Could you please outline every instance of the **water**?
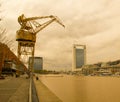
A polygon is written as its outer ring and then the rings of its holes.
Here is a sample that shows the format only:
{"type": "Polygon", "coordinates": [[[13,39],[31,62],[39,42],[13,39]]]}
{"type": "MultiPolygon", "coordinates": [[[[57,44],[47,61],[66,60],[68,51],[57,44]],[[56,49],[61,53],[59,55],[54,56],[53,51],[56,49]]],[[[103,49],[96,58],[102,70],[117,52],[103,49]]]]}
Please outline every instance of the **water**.
{"type": "Polygon", "coordinates": [[[120,78],[116,77],[94,77],[76,76],[62,76],[64,77],[58,76],[41,76],[40,79],[50,90],[54,93],[64,102],[120,102],[120,78]]]}

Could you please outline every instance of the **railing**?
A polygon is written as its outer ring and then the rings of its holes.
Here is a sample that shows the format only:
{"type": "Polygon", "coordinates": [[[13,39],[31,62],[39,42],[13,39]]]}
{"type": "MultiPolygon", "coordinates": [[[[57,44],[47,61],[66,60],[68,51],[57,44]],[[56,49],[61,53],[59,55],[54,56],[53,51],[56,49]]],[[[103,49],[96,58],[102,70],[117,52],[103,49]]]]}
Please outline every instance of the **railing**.
{"type": "Polygon", "coordinates": [[[30,77],[30,81],[29,92],[29,102],[32,102],[32,86],[31,88],[32,84],[31,86],[32,82],[32,79],[30,77]]]}
{"type": "Polygon", "coordinates": [[[30,82],[29,93],[29,102],[39,102],[39,100],[36,89],[33,79],[34,78],[30,78],[30,82]]]}

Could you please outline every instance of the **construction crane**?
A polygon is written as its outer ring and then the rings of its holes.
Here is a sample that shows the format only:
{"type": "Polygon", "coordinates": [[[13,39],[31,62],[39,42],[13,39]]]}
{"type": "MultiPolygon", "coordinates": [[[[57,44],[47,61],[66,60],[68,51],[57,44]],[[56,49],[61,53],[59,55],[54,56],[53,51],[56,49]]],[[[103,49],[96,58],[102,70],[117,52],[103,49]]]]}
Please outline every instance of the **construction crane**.
{"type": "Polygon", "coordinates": [[[50,16],[33,17],[26,18],[23,13],[22,15],[18,17],[18,21],[21,27],[16,33],[17,33],[16,37],[16,41],[18,41],[18,58],[23,61],[27,63],[26,64],[28,63],[28,59],[31,55],[32,59],[32,61],[30,61],[30,66],[29,70],[33,72],[34,55],[35,47],[36,38],[36,34],[42,30],[50,24],[55,21],[56,22],[62,26],[65,27],[62,23],[57,16],[50,15],[50,16]],[[49,19],[49,20],[41,24],[40,22],[39,24],[37,20],[41,20],[44,19],[49,19]]]}

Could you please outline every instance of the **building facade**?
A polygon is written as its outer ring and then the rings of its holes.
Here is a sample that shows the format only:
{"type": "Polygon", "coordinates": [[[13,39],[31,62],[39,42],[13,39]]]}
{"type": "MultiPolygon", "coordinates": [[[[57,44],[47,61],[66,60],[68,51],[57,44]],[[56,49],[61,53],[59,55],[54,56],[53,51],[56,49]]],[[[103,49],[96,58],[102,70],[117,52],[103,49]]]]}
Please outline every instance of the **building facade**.
{"type": "MultiPolygon", "coordinates": [[[[43,70],[43,58],[41,57],[34,57],[33,69],[34,71],[37,70],[43,70]]],[[[32,56],[31,58],[30,56],[29,61],[28,67],[30,68],[31,60],[32,62],[32,56]]]]}
{"type": "Polygon", "coordinates": [[[85,66],[86,62],[86,46],[84,45],[80,45],[77,44],[73,45],[73,57],[72,70],[74,70],[81,69],[84,64],[85,66]]]}
{"type": "Polygon", "coordinates": [[[2,70],[4,70],[5,66],[5,62],[8,61],[10,61],[15,62],[16,66],[16,69],[20,71],[24,71],[23,72],[27,70],[26,66],[18,59],[16,55],[12,52],[8,46],[2,43],[0,43],[0,76],[2,74],[2,70]],[[21,66],[23,67],[18,67],[21,66]]]}

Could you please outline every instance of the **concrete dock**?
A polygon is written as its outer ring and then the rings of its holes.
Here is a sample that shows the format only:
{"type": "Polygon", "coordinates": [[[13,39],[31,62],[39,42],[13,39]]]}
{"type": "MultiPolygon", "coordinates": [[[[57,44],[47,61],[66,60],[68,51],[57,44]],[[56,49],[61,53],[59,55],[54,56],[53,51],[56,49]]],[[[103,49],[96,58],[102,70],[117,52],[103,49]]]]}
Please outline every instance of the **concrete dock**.
{"type": "Polygon", "coordinates": [[[36,80],[34,77],[34,81],[37,93],[38,97],[40,102],[62,102],[62,100],[61,100],[51,91],[39,80],[36,80]]]}
{"type": "Polygon", "coordinates": [[[30,82],[28,78],[27,80],[25,76],[22,76],[17,78],[15,77],[6,77],[5,79],[1,79],[0,82],[0,102],[28,102],[29,96],[29,84],[30,82]]]}

